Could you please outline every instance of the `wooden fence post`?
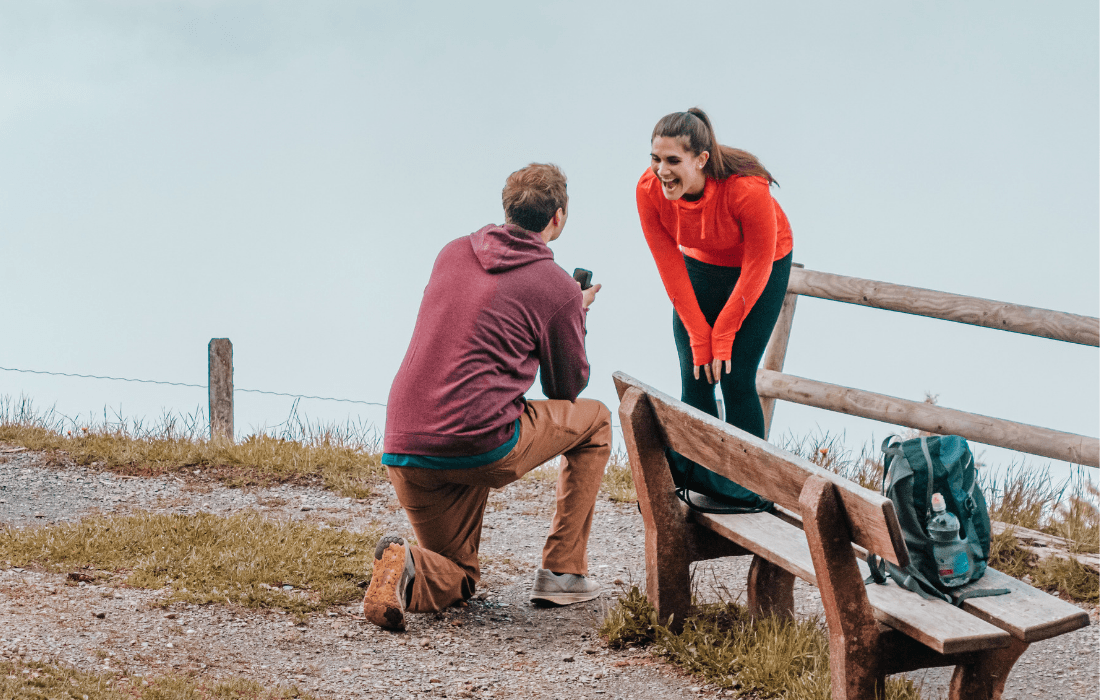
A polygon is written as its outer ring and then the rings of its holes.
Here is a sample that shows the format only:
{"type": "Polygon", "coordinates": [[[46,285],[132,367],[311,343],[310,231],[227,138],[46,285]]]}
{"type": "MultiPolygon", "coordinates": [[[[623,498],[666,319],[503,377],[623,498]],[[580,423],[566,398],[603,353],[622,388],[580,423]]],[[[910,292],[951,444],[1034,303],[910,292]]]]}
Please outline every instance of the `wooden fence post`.
{"type": "MultiPolygon", "coordinates": [[[[781,372],[783,368],[791,331],[798,293],[788,291],[786,295],[778,318],[767,347],[762,365],[764,369],[781,372]]],[[[764,416],[764,439],[768,440],[775,406],[775,398],[761,398],[761,404],[764,416]]],[[[803,263],[792,263],[792,268],[804,268],[803,263]]]]}
{"type": "Polygon", "coordinates": [[[212,338],[208,345],[208,380],[210,431],[211,439],[223,438],[232,442],[234,435],[233,402],[233,373],[232,342],[226,338],[212,338]]]}

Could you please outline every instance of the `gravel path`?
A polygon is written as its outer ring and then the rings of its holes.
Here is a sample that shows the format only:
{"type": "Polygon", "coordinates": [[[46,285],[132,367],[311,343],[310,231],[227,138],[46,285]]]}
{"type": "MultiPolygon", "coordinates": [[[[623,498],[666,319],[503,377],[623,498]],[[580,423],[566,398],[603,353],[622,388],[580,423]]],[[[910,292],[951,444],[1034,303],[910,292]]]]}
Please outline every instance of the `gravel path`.
{"type": "MultiPolygon", "coordinates": [[[[594,632],[621,583],[645,579],[641,517],[634,506],[598,501],[589,552],[593,578],[605,586],[605,595],[589,604],[552,609],[531,607],[526,597],[553,509],[553,483],[528,478],[490,496],[482,549],[484,598],[439,614],[410,616],[408,634],[387,633],[357,619],[356,605],[334,609],[297,624],[289,615],[224,606],[174,605],[166,610],[152,605],[162,593],[122,587],[64,585],[64,576],[0,566],[0,658],[48,659],[84,669],[120,669],[140,673],[189,671],[209,676],[240,674],[267,684],[293,684],[322,698],[654,698],[714,697],[720,694],[643,652],[606,650],[594,632]]],[[[389,531],[410,535],[409,527],[387,484],[369,499],[346,499],[321,489],[284,486],[265,489],[228,489],[195,475],[154,479],[121,477],[92,469],[53,464],[42,453],[0,453],[0,523],[20,527],[74,520],[93,512],[126,512],[133,509],[183,513],[208,512],[225,514],[249,507],[274,517],[320,521],[356,530],[378,520],[389,531]]],[[[1100,636],[1096,609],[1092,609],[1093,626],[1030,647],[1011,677],[1004,698],[1096,698],[1100,636]]],[[[695,575],[703,598],[743,596],[747,558],[701,564],[695,575]]],[[[914,674],[928,699],[944,696],[949,671],[940,669],[914,674]]],[[[814,588],[798,582],[795,595],[799,614],[821,615],[820,599],[814,588]]]]}

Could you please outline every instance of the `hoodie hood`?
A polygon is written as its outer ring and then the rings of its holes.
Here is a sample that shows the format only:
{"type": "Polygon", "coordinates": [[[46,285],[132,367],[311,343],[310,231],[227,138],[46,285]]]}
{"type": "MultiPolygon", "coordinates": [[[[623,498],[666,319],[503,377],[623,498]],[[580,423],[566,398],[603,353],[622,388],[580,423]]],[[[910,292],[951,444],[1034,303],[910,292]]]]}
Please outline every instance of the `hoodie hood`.
{"type": "Polygon", "coordinates": [[[513,269],[541,260],[553,260],[553,253],[537,233],[533,233],[513,224],[499,225],[488,225],[469,236],[474,253],[484,270],[495,273],[513,269]]]}

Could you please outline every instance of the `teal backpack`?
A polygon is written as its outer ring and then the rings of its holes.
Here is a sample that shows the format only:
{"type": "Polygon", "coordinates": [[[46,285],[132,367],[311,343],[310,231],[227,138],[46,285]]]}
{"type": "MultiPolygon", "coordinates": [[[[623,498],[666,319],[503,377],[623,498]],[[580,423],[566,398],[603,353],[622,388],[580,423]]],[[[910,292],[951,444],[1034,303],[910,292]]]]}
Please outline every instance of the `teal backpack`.
{"type": "Polygon", "coordinates": [[[884,466],[882,493],[891,499],[909,552],[910,565],[903,569],[870,554],[868,560],[872,574],[866,583],[885,583],[886,572],[900,585],[925,597],[937,597],[957,605],[967,598],[1008,593],[1008,589],[988,589],[962,592],[944,585],[940,578],[934,551],[935,542],[929,534],[927,526],[933,515],[932,497],[935,492],[943,495],[947,510],[959,520],[959,533],[969,560],[969,576],[964,578],[963,584],[979,579],[985,573],[990,549],[990,520],[984,495],[976,483],[975,461],[966,440],[958,436],[921,437],[903,441],[893,434],[883,442],[884,466]]]}

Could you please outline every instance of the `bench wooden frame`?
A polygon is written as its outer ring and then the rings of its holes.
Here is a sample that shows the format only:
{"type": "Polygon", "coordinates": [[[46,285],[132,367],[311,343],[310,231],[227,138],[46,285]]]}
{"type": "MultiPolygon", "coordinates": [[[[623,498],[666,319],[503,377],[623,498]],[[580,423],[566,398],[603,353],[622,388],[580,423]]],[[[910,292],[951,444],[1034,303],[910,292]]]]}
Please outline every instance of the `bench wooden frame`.
{"type": "Polygon", "coordinates": [[[673,626],[679,628],[691,609],[690,566],[693,562],[725,556],[753,555],[747,582],[747,604],[754,615],[775,614],[793,616],[793,586],[795,575],[819,586],[829,631],[833,696],[836,700],[882,697],[886,675],[928,667],[956,666],[949,690],[951,700],[999,698],[1011,668],[1030,643],[1089,625],[1085,611],[991,569],[973,587],[1009,587],[1010,595],[968,599],[961,608],[939,600],[927,600],[894,584],[865,586],[857,551],[870,551],[904,567],[909,558],[891,501],[682,403],[620,372],[614,378],[620,399],[619,413],[645,528],[646,592],[662,620],[672,616],[673,626]],[[777,503],[779,514],[707,515],[692,511],[676,497],[665,452],[668,447],[777,503]]]}

